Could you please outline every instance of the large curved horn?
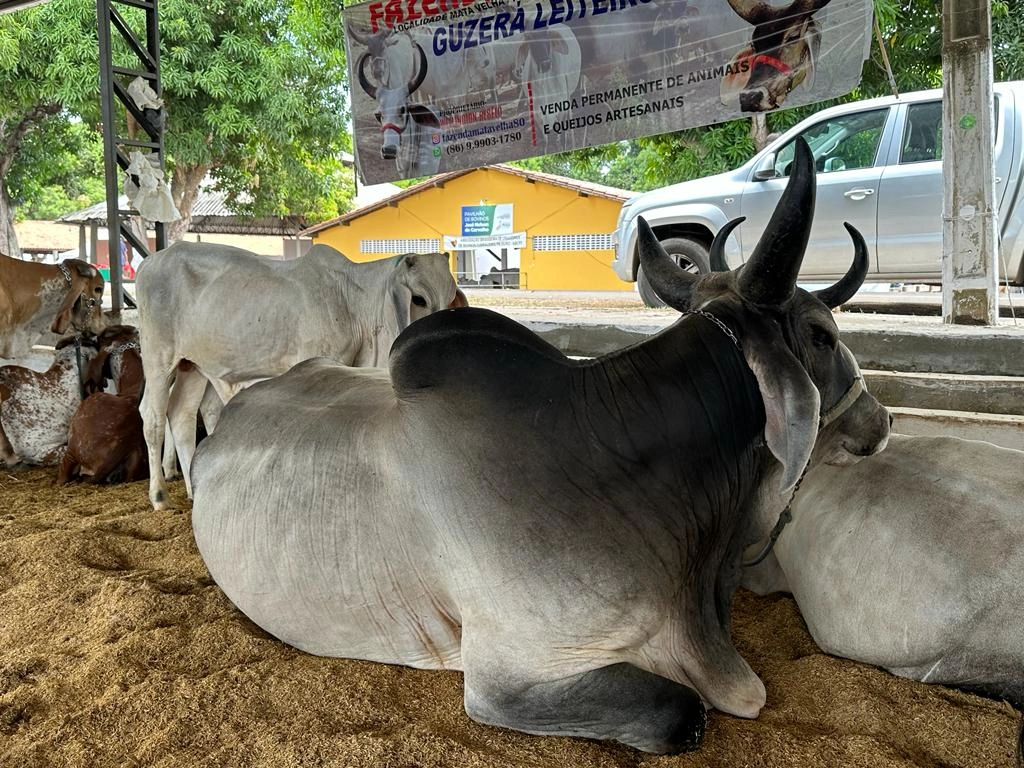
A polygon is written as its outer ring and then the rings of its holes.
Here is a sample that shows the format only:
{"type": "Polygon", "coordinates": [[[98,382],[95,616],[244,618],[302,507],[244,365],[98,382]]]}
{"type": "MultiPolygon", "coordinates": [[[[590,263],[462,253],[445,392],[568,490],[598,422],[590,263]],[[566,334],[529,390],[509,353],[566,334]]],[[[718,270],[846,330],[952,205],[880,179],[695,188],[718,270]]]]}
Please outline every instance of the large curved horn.
{"type": "Polygon", "coordinates": [[[729,4],[740,17],[754,26],[767,22],[780,20],[787,17],[802,14],[811,14],[827,5],[830,0],[795,0],[787,6],[773,7],[761,0],[728,0],[729,4]]]}
{"type": "Polygon", "coordinates": [[[638,217],[638,249],[641,267],[656,294],[668,305],[682,312],[689,310],[689,301],[693,286],[699,277],[687,272],[674,262],[664,249],[643,217],[638,217]]]}
{"type": "Polygon", "coordinates": [[[728,222],[717,232],[710,247],[709,256],[709,262],[711,271],[716,272],[724,272],[729,270],[724,251],[725,244],[730,234],[738,225],[744,221],[746,217],[739,217],[728,222]]]}
{"type": "Polygon", "coordinates": [[[354,24],[349,27],[349,35],[356,41],[363,45],[367,45],[372,35],[369,29],[364,28],[358,25],[354,24]]]}
{"type": "Polygon", "coordinates": [[[416,76],[408,83],[408,93],[412,93],[420,87],[426,76],[427,72],[427,61],[425,53],[422,48],[418,43],[413,43],[419,55],[419,68],[416,76]]]}
{"type": "Polygon", "coordinates": [[[812,293],[831,309],[838,307],[853,297],[862,285],[867,275],[869,268],[869,257],[867,245],[861,233],[848,222],[843,222],[853,241],[855,250],[853,263],[847,273],[836,283],[829,287],[812,293]]]}
{"type": "Polygon", "coordinates": [[[358,79],[361,86],[364,90],[372,99],[376,99],[377,89],[370,82],[365,73],[365,66],[370,57],[369,53],[364,53],[358,61],[357,66],[358,79]]]}
{"type": "Polygon", "coordinates": [[[787,185],[762,235],[748,260],[739,273],[738,287],[740,294],[757,305],[780,306],[792,295],[809,237],[814,208],[816,186],[814,160],[809,146],[801,136],[795,140],[795,155],[787,185]]]}

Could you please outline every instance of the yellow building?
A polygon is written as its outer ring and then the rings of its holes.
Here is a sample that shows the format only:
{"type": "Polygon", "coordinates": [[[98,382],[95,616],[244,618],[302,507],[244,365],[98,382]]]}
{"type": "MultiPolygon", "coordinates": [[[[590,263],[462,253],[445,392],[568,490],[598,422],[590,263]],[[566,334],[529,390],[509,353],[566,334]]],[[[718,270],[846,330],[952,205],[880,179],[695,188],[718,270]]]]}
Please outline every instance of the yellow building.
{"type": "Polygon", "coordinates": [[[308,229],[300,234],[339,250],[354,261],[368,261],[401,253],[447,251],[451,256],[452,270],[463,283],[516,280],[505,268],[519,268],[518,287],[533,290],[627,290],[631,288],[615,275],[610,265],[613,255],[611,236],[622,204],[632,192],[501,164],[440,175],[406,189],[390,197],[308,229]]]}

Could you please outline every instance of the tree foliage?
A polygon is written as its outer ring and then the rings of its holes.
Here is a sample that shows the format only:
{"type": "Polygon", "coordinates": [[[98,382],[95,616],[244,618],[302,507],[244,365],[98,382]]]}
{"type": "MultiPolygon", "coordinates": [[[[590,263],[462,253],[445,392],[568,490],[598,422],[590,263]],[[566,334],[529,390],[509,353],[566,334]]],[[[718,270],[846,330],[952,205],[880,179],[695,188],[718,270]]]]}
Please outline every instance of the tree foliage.
{"type": "Polygon", "coordinates": [[[27,138],[51,121],[67,121],[69,113],[87,111],[95,96],[96,70],[95,5],[87,0],[57,0],[49,4],[0,16],[0,121],[0,253],[20,254],[13,228],[13,206],[8,176],[19,178],[20,191],[32,187],[28,180],[44,148],[37,144],[30,153],[21,154],[27,138]]]}
{"type": "MultiPolygon", "coordinates": [[[[161,73],[167,116],[165,143],[173,195],[186,215],[206,174],[234,196],[237,209],[258,215],[297,213],[314,222],[346,210],[352,194],[350,175],[340,166],[341,151],[349,148],[344,77],[344,56],[337,5],[319,0],[163,0],[160,5],[161,73]]],[[[97,21],[95,0],[53,0],[47,4],[0,17],[0,171],[0,250],[14,251],[10,192],[28,207],[59,205],[53,186],[64,187],[69,200],[88,193],[86,184],[74,185],[66,152],[77,153],[74,124],[80,115],[88,126],[99,128],[97,21]],[[48,138],[58,140],[49,155],[42,151],[48,138]]],[[[138,63],[117,34],[113,35],[115,63],[138,68],[138,63]]],[[[145,41],[142,10],[122,7],[122,14],[140,39],[145,41]]],[[[120,135],[130,131],[123,116],[118,116],[120,135]]],[[[83,174],[95,172],[84,164],[76,169],[83,174]]]]}
{"type": "Polygon", "coordinates": [[[340,21],[326,7],[312,3],[289,3],[272,0],[216,0],[201,3],[194,0],[165,0],[161,7],[163,89],[169,117],[166,143],[171,156],[176,202],[184,200],[207,171],[233,195],[237,209],[259,215],[302,213],[314,221],[333,216],[346,208],[353,190],[340,163],[341,151],[350,149],[344,86],[344,58],[340,21]]]}
{"type": "Polygon", "coordinates": [[[44,123],[27,135],[22,143],[18,160],[7,177],[7,184],[16,209],[17,220],[29,219],[51,220],[71,211],[90,206],[105,199],[104,169],[102,136],[90,126],[81,121],[63,114],[44,123]]]}

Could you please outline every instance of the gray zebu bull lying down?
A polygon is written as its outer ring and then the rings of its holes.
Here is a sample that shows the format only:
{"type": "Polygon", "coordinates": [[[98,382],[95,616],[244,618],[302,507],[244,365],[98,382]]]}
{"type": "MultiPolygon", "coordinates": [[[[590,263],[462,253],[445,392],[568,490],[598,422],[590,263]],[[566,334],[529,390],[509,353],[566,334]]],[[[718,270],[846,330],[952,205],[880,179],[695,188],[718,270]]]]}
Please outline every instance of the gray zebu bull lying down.
{"type": "Polygon", "coordinates": [[[322,355],[352,366],[383,366],[395,337],[413,321],[452,304],[465,305],[465,297],[457,288],[445,253],[411,254],[357,264],[327,245],[314,245],[307,254],[293,261],[274,261],[231,246],[179,242],[145,260],[137,275],[140,338],[146,385],[141,405],[150,471],[150,499],[156,510],[166,506],[166,484],[159,459],[168,418],[190,495],[189,467],[195,444],[196,416],[209,379],[224,402],[238,389],[254,381],[283,373],[299,361],[322,355]],[[195,369],[178,371],[180,362],[188,361],[195,369]]]}
{"type": "MultiPolygon", "coordinates": [[[[643,268],[666,300],[679,307],[695,299],[702,309],[641,344],[593,361],[572,361],[522,326],[489,310],[463,309],[437,313],[413,325],[395,341],[388,371],[349,368],[327,360],[311,360],[239,394],[226,406],[216,432],[199,446],[193,467],[193,526],[197,544],[213,577],[243,613],[285,642],[315,654],[464,671],[466,712],[478,721],[534,733],[613,739],[652,752],[672,752],[696,746],[706,725],[704,701],[734,715],[756,717],[765,702],[765,688],[730,642],[730,605],[744,548],[767,534],[773,522],[752,513],[760,498],[789,497],[817,439],[858,457],[881,449],[888,436],[888,414],[867,392],[851,400],[843,433],[834,422],[819,436],[817,422],[858,380],[826,304],[794,286],[811,220],[814,192],[809,148],[802,146],[800,165],[752,258],[739,274],[692,277],[674,265],[646,226],[642,227],[643,268]]],[[[867,251],[858,237],[855,268],[825,296],[842,301],[858,288],[867,270],[867,251]]]]}
{"type": "Polygon", "coordinates": [[[743,583],[761,594],[771,591],[792,591],[815,642],[828,653],[884,667],[895,674],[917,680],[959,686],[1009,700],[1024,709],[1024,492],[1024,452],[956,438],[893,435],[887,450],[851,468],[819,466],[808,473],[792,505],[793,520],[782,533],[770,558],[746,574],[743,583]]]}

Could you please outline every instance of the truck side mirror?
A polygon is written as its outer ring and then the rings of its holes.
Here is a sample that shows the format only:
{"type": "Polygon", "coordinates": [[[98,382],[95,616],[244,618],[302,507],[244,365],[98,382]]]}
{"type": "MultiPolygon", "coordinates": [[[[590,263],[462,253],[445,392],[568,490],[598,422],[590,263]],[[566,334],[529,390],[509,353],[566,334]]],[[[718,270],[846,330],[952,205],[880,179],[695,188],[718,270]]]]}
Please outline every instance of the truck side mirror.
{"type": "Polygon", "coordinates": [[[776,154],[773,152],[767,155],[757,167],[753,175],[754,180],[762,181],[777,178],[778,175],[775,169],[776,154]]]}

